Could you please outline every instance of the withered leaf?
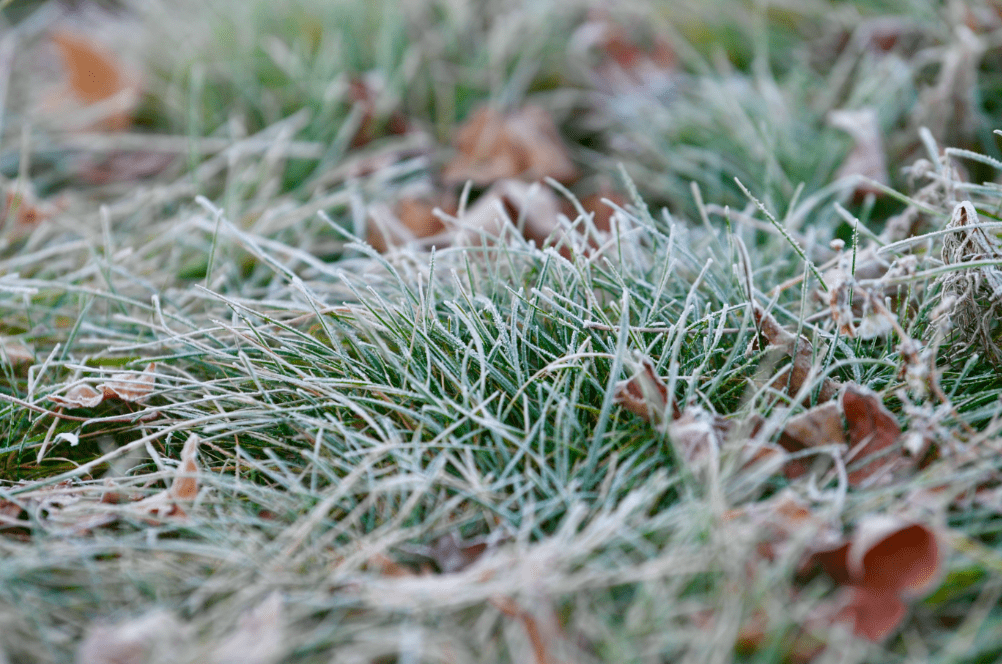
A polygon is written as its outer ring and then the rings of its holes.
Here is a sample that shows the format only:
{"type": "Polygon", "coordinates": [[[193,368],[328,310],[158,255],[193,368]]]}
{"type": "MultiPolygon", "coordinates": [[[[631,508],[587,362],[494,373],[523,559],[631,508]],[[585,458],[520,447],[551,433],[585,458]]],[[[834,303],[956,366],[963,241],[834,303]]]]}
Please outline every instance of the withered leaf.
{"type": "Polygon", "coordinates": [[[808,559],[808,566],[817,564],[843,588],[832,604],[830,615],[833,621],[850,623],[856,635],[876,642],[882,641],[899,625],[907,610],[905,601],[918,596],[932,586],[940,574],[942,553],[939,539],[933,530],[923,524],[887,515],[871,515],[861,521],[852,536],[835,545],[815,551],[808,559]]]}
{"type": "Polygon", "coordinates": [[[0,337],[0,359],[4,359],[12,365],[17,365],[34,362],[34,353],[26,346],[17,341],[0,337]]]}
{"type": "Polygon", "coordinates": [[[779,439],[779,444],[789,451],[793,452],[814,447],[833,444],[847,444],[847,440],[842,415],[842,407],[838,402],[830,401],[811,408],[804,412],[789,419],[779,439]]]}
{"type": "Polygon", "coordinates": [[[476,246],[501,236],[505,227],[521,219],[523,225],[522,232],[525,237],[536,241],[537,245],[542,246],[548,240],[559,245],[563,236],[557,220],[560,208],[556,195],[549,187],[529,184],[518,180],[509,179],[497,182],[480,197],[477,201],[459,220],[461,229],[453,242],[460,246],[476,246]]]}
{"type": "Polygon", "coordinates": [[[151,363],[140,373],[119,373],[112,375],[109,381],[98,386],[102,388],[104,398],[117,398],[123,401],[132,402],[142,401],[151,393],[155,385],[155,363],[151,363]]]}
{"type": "Polygon", "coordinates": [[[176,473],[169,491],[170,497],[176,501],[193,501],[198,493],[198,477],[199,469],[196,459],[200,440],[197,434],[191,434],[183,447],[181,455],[181,463],[176,473]]]}
{"type": "Polygon", "coordinates": [[[136,81],[119,62],[115,55],[89,38],[63,30],[53,32],[51,39],[58,49],[67,73],[68,89],[85,106],[121,97],[123,101],[123,108],[111,111],[99,122],[99,127],[108,130],[124,130],[132,124],[131,111],[138,101],[138,86],[136,81]]]}
{"type": "Polygon", "coordinates": [[[49,399],[60,405],[72,408],[90,408],[99,405],[105,398],[103,393],[86,384],[79,384],[72,387],[63,395],[50,395],[49,399]]]}
{"type": "MultiPolygon", "coordinates": [[[[854,176],[863,176],[878,183],[886,185],[889,181],[881,131],[876,110],[872,107],[852,110],[837,110],[829,113],[828,120],[830,125],[849,134],[853,140],[854,145],[836,173],[836,179],[854,176]]],[[[861,181],[856,184],[855,191],[856,195],[863,195],[869,193],[879,194],[883,191],[869,182],[861,181]]]]}
{"type": "MultiPolygon", "coordinates": [[[[813,344],[805,337],[796,335],[783,328],[773,316],[757,303],[753,303],[753,312],[759,331],[776,351],[793,358],[792,366],[782,372],[778,378],[773,381],[774,385],[785,388],[786,393],[792,397],[800,392],[811,371],[814,353],[813,344]]],[[[838,391],[839,383],[829,378],[825,378],[820,388],[819,401],[829,401],[838,391]]]]}
{"type": "Polygon", "coordinates": [[[873,391],[855,384],[846,384],[841,396],[841,403],[848,426],[850,449],[846,456],[846,462],[850,469],[848,477],[850,484],[856,485],[881,472],[889,469],[899,461],[901,455],[888,453],[900,437],[901,431],[896,419],[883,405],[881,398],[873,391]],[[879,454],[881,455],[866,462],[867,458],[879,454]]]}
{"type": "MultiPolygon", "coordinates": [[[[450,194],[432,194],[423,196],[403,197],[397,203],[392,211],[388,205],[374,205],[370,207],[370,218],[372,222],[369,227],[367,240],[377,251],[385,252],[392,246],[399,246],[426,238],[433,238],[446,233],[446,225],[435,212],[436,207],[448,215],[454,215],[458,206],[455,197],[450,194]]],[[[452,238],[443,238],[445,244],[452,238]]]]}
{"type": "Polygon", "coordinates": [[[612,19],[608,12],[592,11],[586,22],[577,28],[569,40],[573,59],[580,61],[592,61],[588,72],[594,87],[608,94],[620,95],[640,92],[655,97],[662,97],[672,89],[677,73],[677,60],[674,50],[664,36],[657,34],[650,35],[640,34],[641,30],[631,30],[612,19]]]}
{"type": "Polygon", "coordinates": [[[532,181],[550,177],[563,182],[569,182],[577,178],[577,170],[571,161],[554,122],[546,111],[538,106],[528,105],[505,115],[490,106],[481,107],[456,133],[456,155],[445,167],[442,176],[446,184],[462,184],[469,180],[481,187],[502,179],[521,178],[532,181]]]}
{"type": "MultiPolygon", "coordinates": [[[[664,424],[668,416],[669,397],[667,387],[661,378],[656,372],[653,361],[647,357],[640,357],[639,362],[640,366],[634,376],[628,379],[620,381],[616,384],[614,401],[633,413],[657,426],[664,424]]],[[[674,417],[678,418],[677,406],[672,402],[672,408],[675,412],[674,417]]]]}

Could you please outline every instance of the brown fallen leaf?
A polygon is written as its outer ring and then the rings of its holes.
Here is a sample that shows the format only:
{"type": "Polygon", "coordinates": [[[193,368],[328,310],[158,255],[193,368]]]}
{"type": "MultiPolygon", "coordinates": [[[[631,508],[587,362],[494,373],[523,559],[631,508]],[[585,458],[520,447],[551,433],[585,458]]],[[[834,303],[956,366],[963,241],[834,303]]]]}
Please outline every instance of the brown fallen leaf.
{"type": "Polygon", "coordinates": [[[0,214],[0,226],[7,228],[9,223],[14,235],[21,235],[29,231],[42,221],[54,215],[57,211],[56,206],[38,199],[29,186],[15,183],[7,183],[0,190],[4,191],[4,204],[0,214]]]}
{"type": "MultiPolygon", "coordinates": [[[[783,328],[774,317],[757,303],[753,302],[753,312],[759,331],[775,352],[792,358],[792,366],[782,371],[777,378],[772,379],[772,385],[784,388],[787,394],[793,397],[799,394],[810,374],[814,357],[814,349],[810,341],[804,335],[799,337],[783,328]]],[[[822,402],[827,401],[836,395],[840,386],[838,382],[826,377],[821,386],[818,400],[822,402]]]]}
{"type": "Polygon", "coordinates": [[[901,430],[894,416],[885,408],[879,395],[864,387],[854,384],[845,384],[840,400],[848,427],[850,449],[845,456],[846,463],[849,468],[848,479],[850,484],[859,485],[870,478],[886,472],[899,465],[903,458],[900,453],[893,454],[889,453],[898,441],[901,434],[901,430]],[[871,457],[876,457],[871,460],[865,461],[871,457]]]}
{"type": "Polygon", "coordinates": [[[177,161],[177,155],[165,152],[145,151],[117,151],[99,155],[88,153],[77,158],[73,164],[73,170],[77,178],[88,184],[101,185],[142,180],[159,174],[177,161]]]}
{"type": "Polygon", "coordinates": [[[588,20],[580,25],[571,36],[569,46],[574,60],[578,62],[589,62],[588,75],[593,85],[599,90],[611,95],[643,93],[655,97],[662,97],[673,88],[677,75],[677,57],[667,38],[658,34],[641,34],[648,31],[649,25],[626,26],[615,21],[607,11],[598,10],[589,13],[588,20]]]}
{"type": "Polygon", "coordinates": [[[374,70],[363,76],[355,76],[349,81],[348,98],[362,114],[357,131],[350,144],[351,148],[363,147],[379,136],[379,134],[399,135],[407,133],[411,126],[406,116],[398,110],[387,113],[380,108],[378,103],[385,87],[385,82],[379,72],[374,70]]]}
{"type": "Polygon", "coordinates": [[[478,110],[456,132],[456,155],[444,168],[442,176],[446,184],[455,185],[470,181],[479,186],[489,185],[499,180],[518,178],[533,181],[549,177],[562,182],[570,182],[577,178],[577,172],[560,137],[556,126],[546,111],[539,106],[527,105],[516,111],[504,114],[487,105],[478,110]]]}
{"type": "MultiPolygon", "coordinates": [[[[887,185],[889,181],[881,130],[877,113],[873,107],[853,110],[837,110],[829,113],[828,122],[831,126],[848,133],[854,143],[852,148],[835,174],[835,179],[863,176],[880,184],[887,185]]],[[[870,182],[860,180],[854,188],[855,196],[862,196],[869,193],[882,194],[882,190],[870,182]]]]}
{"type": "Polygon", "coordinates": [[[103,393],[86,384],[79,384],[72,387],[63,395],[49,395],[49,399],[60,405],[71,408],[91,408],[100,404],[105,398],[103,393]]]}
{"type": "MultiPolygon", "coordinates": [[[[455,215],[459,204],[451,193],[400,198],[392,212],[388,206],[375,205],[370,207],[370,218],[373,223],[369,225],[367,241],[378,251],[385,252],[392,246],[399,246],[426,238],[432,238],[445,234],[447,230],[445,223],[435,212],[436,208],[448,215],[455,215]]],[[[448,243],[452,239],[443,237],[444,243],[448,243]]]]}
{"type": "Polygon", "coordinates": [[[85,106],[101,103],[119,102],[107,110],[95,125],[99,128],[114,131],[127,129],[132,123],[131,113],[139,101],[138,79],[122,65],[117,57],[103,46],[84,36],[60,29],[50,36],[61,56],[67,75],[67,87],[71,96],[85,106]]]}
{"type": "Polygon", "coordinates": [[[22,343],[12,339],[0,337],[0,360],[3,360],[12,365],[16,366],[34,362],[35,358],[34,352],[22,343]]]}
{"type": "Polygon", "coordinates": [[[547,605],[543,619],[539,619],[536,615],[522,607],[514,598],[506,596],[497,596],[490,599],[490,603],[502,613],[510,618],[518,619],[523,625],[533,651],[534,664],[561,664],[551,653],[551,647],[554,642],[562,638],[560,627],[555,613],[551,607],[547,605]]]}
{"type": "MultiPolygon", "coordinates": [[[[790,418],[777,441],[780,447],[791,453],[826,445],[847,445],[848,441],[846,436],[841,403],[834,401],[829,401],[813,407],[802,413],[790,418]]],[[[791,460],[784,467],[784,473],[788,479],[794,479],[808,473],[815,463],[805,458],[791,460]]]]}
{"type": "Polygon", "coordinates": [[[814,552],[808,557],[805,568],[819,566],[842,588],[828,607],[825,618],[834,622],[848,622],[858,636],[876,642],[882,641],[895,630],[908,611],[906,602],[918,597],[932,587],[941,574],[942,546],[935,532],[923,524],[885,515],[872,515],[862,520],[853,535],[842,542],[814,552]]]}
{"type": "Polygon", "coordinates": [[[547,186],[535,184],[531,185],[518,180],[507,179],[497,182],[480,197],[476,202],[459,220],[459,230],[453,243],[460,246],[477,246],[502,236],[505,228],[518,223],[522,224],[521,233],[528,239],[534,240],[539,247],[549,243],[559,246],[564,254],[568,250],[563,241],[565,236],[557,220],[560,205],[555,193],[547,186]]]}
{"type": "Polygon", "coordinates": [[[184,506],[194,501],[197,496],[199,487],[199,467],[197,461],[197,456],[200,439],[197,434],[191,434],[182,449],[181,456],[181,462],[175,473],[171,486],[165,490],[139,501],[136,505],[141,511],[160,516],[188,516],[184,506]]]}
{"type": "Polygon", "coordinates": [[[681,414],[677,406],[672,401],[671,406],[672,414],[668,413],[670,401],[667,388],[663,380],[657,374],[652,360],[645,356],[639,359],[639,366],[635,374],[631,378],[619,381],[615,388],[614,402],[620,404],[627,410],[639,416],[657,427],[665,424],[669,418],[677,419],[681,414]]]}
{"type": "Polygon", "coordinates": [[[144,400],[152,391],[155,385],[155,374],[156,364],[151,362],[140,374],[132,373],[118,373],[111,376],[110,380],[98,386],[102,390],[104,398],[115,398],[129,402],[138,402],[144,400]]]}

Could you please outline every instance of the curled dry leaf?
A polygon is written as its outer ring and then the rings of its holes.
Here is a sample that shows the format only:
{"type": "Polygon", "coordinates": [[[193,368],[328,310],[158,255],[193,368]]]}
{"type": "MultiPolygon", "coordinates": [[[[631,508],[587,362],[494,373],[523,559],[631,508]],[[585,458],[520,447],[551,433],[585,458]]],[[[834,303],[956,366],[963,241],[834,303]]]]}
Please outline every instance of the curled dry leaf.
{"type": "Polygon", "coordinates": [[[564,236],[558,221],[560,205],[556,195],[549,187],[537,184],[528,184],[519,180],[510,179],[497,182],[480,197],[477,201],[459,220],[460,229],[453,243],[462,246],[476,246],[501,236],[505,228],[513,224],[521,224],[521,232],[527,238],[535,241],[541,247],[549,240],[558,244],[564,236]]]}
{"type": "Polygon", "coordinates": [[[849,468],[848,479],[850,484],[857,485],[877,475],[886,473],[899,464],[902,458],[900,454],[891,454],[891,449],[898,441],[901,431],[896,419],[884,406],[879,395],[864,387],[854,384],[846,384],[841,396],[841,403],[848,427],[850,448],[846,456],[846,463],[849,468]]]}
{"type": "Polygon", "coordinates": [[[550,177],[562,182],[573,181],[577,176],[577,170],[571,161],[554,122],[546,111],[538,106],[527,105],[517,111],[506,114],[487,106],[481,108],[457,131],[456,140],[457,155],[446,165],[442,177],[447,184],[462,184],[469,180],[480,187],[503,179],[520,178],[532,181],[550,177]]]}
{"type": "MultiPolygon", "coordinates": [[[[828,120],[830,125],[849,134],[855,144],[836,173],[836,179],[846,178],[854,176],[863,176],[880,184],[887,185],[889,181],[881,131],[876,110],[871,107],[853,110],[837,110],[829,113],[828,120]]],[[[868,193],[878,194],[883,192],[868,181],[859,181],[855,186],[855,195],[864,195],[868,193]]]]}
{"type": "Polygon", "coordinates": [[[179,637],[186,631],[179,621],[169,612],[156,610],[134,619],[112,624],[98,622],[91,625],[87,630],[83,640],[78,647],[75,660],[76,664],[146,664],[155,652],[159,661],[171,661],[169,654],[176,651],[179,637]]]}
{"type": "MultiPolygon", "coordinates": [[[[656,426],[664,425],[668,418],[669,397],[667,387],[655,370],[653,361],[647,357],[640,357],[638,370],[633,377],[618,382],[615,388],[615,401],[626,409],[656,426]]],[[[676,405],[672,403],[672,419],[677,418],[680,414],[676,405]]]]}
{"type": "Polygon", "coordinates": [[[274,592],[241,618],[235,630],[230,634],[213,650],[210,660],[216,664],[273,664],[281,660],[285,653],[284,636],[283,602],[282,597],[278,592],[274,592]]]}
{"type": "Polygon", "coordinates": [[[571,36],[569,46],[573,60],[590,63],[588,75],[595,87],[605,93],[616,95],[642,93],[655,97],[663,97],[673,89],[677,73],[677,60],[674,50],[663,35],[641,35],[639,30],[629,30],[623,25],[614,21],[607,12],[593,11],[585,22],[580,25],[571,36]]]}
{"type": "Polygon", "coordinates": [[[110,104],[97,123],[97,127],[106,130],[126,130],[132,123],[131,113],[139,101],[139,91],[137,78],[126,70],[117,57],[101,45],[84,36],[61,30],[53,33],[51,37],[61,56],[67,75],[67,87],[72,96],[85,107],[100,103],[110,104]]]}
{"type": "Polygon", "coordinates": [[[118,373],[111,376],[110,380],[97,386],[100,390],[83,383],[75,385],[62,395],[49,395],[50,399],[60,405],[73,408],[92,408],[102,403],[105,399],[114,398],[129,402],[141,402],[151,393],[155,385],[155,363],[150,363],[141,373],[118,373]]]}
{"type": "Polygon", "coordinates": [[[148,497],[138,502],[137,506],[144,512],[161,516],[186,516],[186,512],[182,504],[194,501],[197,496],[199,485],[199,467],[197,461],[197,456],[200,439],[197,434],[191,434],[185,443],[181,453],[181,462],[175,473],[171,486],[166,490],[148,497]]]}
{"type": "Polygon", "coordinates": [[[142,401],[151,393],[155,385],[155,363],[151,363],[140,373],[119,373],[112,375],[110,380],[100,386],[103,392],[104,398],[117,398],[124,401],[132,402],[142,401]]]}
{"type": "Polygon", "coordinates": [[[372,223],[369,227],[367,240],[377,251],[385,252],[392,246],[398,246],[428,238],[428,243],[440,237],[445,245],[451,241],[444,222],[435,212],[436,208],[448,215],[455,215],[458,205],[454,196],[450,194],[431,194],[418,197],[407,197],[400,199],[392,211],[388,205],[372,205],[369,210],[372,223]]]}
{"type": "Polygon", "coordinates": [[[832,603],[828,615],[832,621],[849,623],[857,635],[875,642],[882,641],[899,625],[907,610],[906,601],[917,597],[931,588],[940,576],[942,555],[941,544],[935,532],[925,525],[886,515],[873,515],[862,520],[851,538],[814,552],[807,560],[807,567],[819,566],[843,587],[832,603]]]}
{"type": "MultiPolygon", "coordinates": [[[[753,303],[753,311],[756,322],[761,333],[775,351],[791,357],[793,361],[791,367],[783,371],[780,376],[771,382],[775,386],[785,388],[786,393],[792,397],[799,394],[810,374],[814,356],[813,344],[804,336],[799,337],[783,328],[774,317],[757,303],[753,303]]],[[[839,383],[829,378],[825,378],[820,388],[819,401],[827,401],[838,393],[839,383]]]]}
{"type": "Polygon", "coordinates": [[[73,408],[90,408],[99,405],[105,398],[103,393],[86,384],[79,384],[72,387],[63,395],[50,395],[49,399],[62,406],[73,408]]]}
{"type": "MultiPolygon", "coordinates": [[[[846,445],[847,441],[841,404],[832,400],[811,408],[789,419],[777,443],[785,450],[792,453],[816,447],[830,445],[846,445]]],[[[813,464],[806,459],[795,459],[784,465],[784,472],[789,480],[807,474],[813,464]]]]}

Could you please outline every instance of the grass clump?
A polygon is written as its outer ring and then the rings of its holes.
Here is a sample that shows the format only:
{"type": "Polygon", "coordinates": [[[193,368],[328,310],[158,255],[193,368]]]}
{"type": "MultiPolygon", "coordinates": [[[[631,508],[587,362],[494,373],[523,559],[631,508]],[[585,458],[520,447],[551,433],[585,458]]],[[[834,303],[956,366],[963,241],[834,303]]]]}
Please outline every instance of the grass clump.
{"type": "MultiPolygon", "coordinates": [[[[160,62],[147,91],[157,135],[106,133],[94,144],[129,153],[129,140],[158,140],[183,159],[148,177],[88,186],[52,174],[72,171],[73,140],[50,128],[34,129],[17,98],[0,142],[6,187],[27,185],[58,208],[33,227],[6,226],[0,257],[0,528],[0,645],[12,660],[110,662],[129,646],[139,661],[805,661],[987,661],[998,648],[1000,554],[998,405],[1002,388],[993,359],[998,185],[969,177],[998,166],[980,139],[979,111],[933,100],[968,28],[988,47],[1001,30],[984,17],[933,27],[956,8],[823,4],[802,10],[722,4],[717,21],[687,9],[643,5],[627,16],[672,39],[678,61],[671,95],[609,93],[565,61],[582,42],[581,24],[613,20],[589,5],[524,7],[501,3],[368,3],[345,0],[334,7],[304,1],[232,12],[200,7],[198,24],[168,6],[128,7],[134,16],[159,19],[158,40],[184,36],[190,50],[160,62]],[[555,219],[549,239],[525,238],[526,209],[498,229],[467,228],[466,241],[377,252],[365,239],[371,210],[416,185],[438,187],[453,127],[484,100],[512,109],[528,98],[551,113],[588,180],[617,183],[608,225],[561,185],[550,183],[575,211],[555,219]],[[881,639],[863,639],[834,603],[857,587],[808,566],[820,542],[850,542],[877,515],[933,531],[942,549],[924,596],[901,595],[905,614],[881,639]],[[853,385],[901,429],[882,453],[898,465],[870,481],[850,481],[864,464],[835,439],[784,448],[797,418],[818,416],[833,381],[853,385]],[[864,190],[858,177],[832,182],[851,143],[827,121],[832,110],[874,108],[892,166],[887,183],[864,190]],[[832,36],[854,43],[832,63],[788,56],[832,36]],[[901,46],[880,51],[869,17],[890,15],[901,46]],[[373,103],[350,96],[353,81],[382,80],[373,103]],[[426,131],[394,136],[394,112],[426,131]],[[637,380],[642,407],[629,409],[623,386],[637,380]],[[919,120],[948,123],[957,134],[919,131],[919,120]],[[194,478],[198,492],[179,498],[179,483],[194,478]],[[33,145],[59,148],[37,160],[33,145]]],[[[446,229],[465,223],[463,208],[440,216],[446,229]]],[[[472,210],[479,191],[459,194],[472,210]]]]}

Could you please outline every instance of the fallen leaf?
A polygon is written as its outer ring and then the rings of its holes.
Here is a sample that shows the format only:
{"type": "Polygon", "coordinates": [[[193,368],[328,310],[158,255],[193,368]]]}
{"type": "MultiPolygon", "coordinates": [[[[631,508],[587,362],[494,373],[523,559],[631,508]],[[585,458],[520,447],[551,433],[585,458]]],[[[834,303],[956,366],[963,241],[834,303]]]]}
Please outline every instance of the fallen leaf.
{"type": "Polygon", "coordinates": [[[348,98],[362,114],[358,129],[350,144],[351,148],[363,147],[376,138],[382,132],[392,135],[400,135],[408,132],[411,126],[407,118],[402,112],[395,110],[389,113],[379,107],[380,98],[384,93],[385,81],[378,71],[374,70],[363,76],[355,76],[348,83],[348,98]]]}
{"type": "Polygon", "coordinates": [[[528,184],[518,180],[508,179],[497,182],[480,197],[476,202],[459,220],[459,230],[454,241],[457,246],[477,246],[501,237],[505,228],[520,224],[522,236],[535,241],[540,248],[548,243],[556,245],[565,253],[564,234],[557,220],[560,208],[559,202],[553,191],[548,187],[537,184],[528,184]]]}
{"type": "MultiPolygon", "coordinates": [[[[853,146],[835,174],[835,179],[847,178],[861,176],[880,184],[887,185],[889,180],[881,130],[877,113],[873,107],[853,110],[836,110],[829,113],[828,122],[831,126],[848,133],[853,141],[853,146]]],[[[862,196],[869,193],[882,194],[882,190],[870,182],[860,180],[855,185],[855,196],[862,196]]]]}
{"type": "Polygon", "coordinates": [[[116,398],[128,402],[136,402],[144,400],[152,391],[155,385],[155,375],[156,364],[151,362],[141,373],[118,373],[111,376],[110,380],[98,386],[102,390],[104,398],[116,398]]]}
{"type": "Polygon", "coordinates": [[[840,543],[812,553],[805,567],[820,566],[842,589],[829,606],[828,613],[832,621],[850,623],[856,635],[877,642],[884,640],[900,623],[907,611],[906,601],[914,599],[931,588],[939,577],[941,570],[942,553],[939,539],[933,530],[922,524],[887,515],[872,515],[862,520],[851,537],[840,543]]]}
{"type": "Polygon", "coordinates": [[[197,463],[197,456],[200,439],[197,434],[191,434],[186,441],[181,453],[181,462],[176,470],[171,486],[165,490],[139,501],[136,505],[141,511],[160,516],[178,516],[183,517],[187,515],[182,503],[189,503],[194,501],[198,494],[199,482],[199,467],[197,463]]]}
{"type": "Polygon", "coordinates": [[[86,384],[79,384],[72,387],[63,395],[49,395],[49,399],[60,405],[72,408],[90,408],[99,405],[105,398],[103,393],[86,384]]]}
{"type": "Polygon", "coordinates": [[[485,539],[467,541],[460,538],[453,531],[434,540],[429,548],[428,555],[436,564],[440,571],[447,574],[460,571],[468,567],[478,560],[488,549],[491,543],[485,539]]]}
{"type": "Polygon", "coordinates": [[[35,356],[33,351],[23,344],[15,340],[0,337],[0,358],[12,365],[19,365],[34,362],[35,356]]]}
{"type": "Polygon", "coordinates": [[[86,183],[96,185],[136,181],[154,176],[162,172],[177,160],[177,155],[165,152],[145,151],[117,151],[100,155],[86,154],[77,158],[73,164],[73,170],[77,178],[86,183]]]}
{"type": "Polygon", "coordinates": [[[76,652],[75,664],[146,664],[155,652],[159,661],[170,661],[169,653],[176,652],[178,640],[185,630],[173,614],[162,610],[155,610],[143,616],[114,624],[99,622],[92,624],[88,629],[76,652]]]}
{"type": "Polygon", "coordinates": [[[497,596],[490,599],[490,603],[506,616],[517,619],[523,624],[533,651],[534,664],[559,664],[557,660],[551,655],[551,644],[561,638],[560,627],[552,607],[547,606],[543,620],[538,619],[533,613],[525,609],[513,598],[506,596],[497,596]]]}
{"type": "Polygon", "coordinates": [[[469,180],[479,186],[486,186],[500,180],[519,178],[534,181],[549,177],[562,182],[569,182],[577,178],[577,172],[560,137],[556,126],[546,111],[538,106],[527,105],[516,111],[504,114],[489,106],[482,107],[456,131],[456,155],[445,167],[442,174],[443,180],[450,185],[463,184],[469,180]]]}
{"type": "Polygon", "coordinates": [[[569,41],[569,46],[574,62],[588,62],[588,75],[593,85],[599,90],[611,95],[621,95],[643,93],[656,98],[662,98],[673,89],[677,75],[677,59],[674,50],[664,36],[656,34],[641,34],[650,27],[646,25],[631,30],[616,21],[605,11],[591,11],[587,21],[576,28],[569,41]]]}
{"type": "Polygon", "coordinates": [[[282,660],[286,650],[284,635],[283,602],[281,594],[274,592],[240,619],[239,624],[213,651],[209,660],[217,664],[272,664],[282,660]]]}
{"type": "MultiPolygon", "coordinates": [[[[447,232],[446,223],[434,212],[437,208],[447,215],[454,215],[459,204],[451,194],[430,194],[430,195],[400,198],[393,211],[386,205],[372,205],[369,210],[371,223],[369,227],[367,240],[377,251],[385,252],[392,246],[400,246],[426,238],[433,238],[447,232]]],[[[443,237],[446,243],[451,242],[451,237],[447,238],[443,237]]]]}
{"type": "MultiPolygon", "coordinates": [[[[614,402],[656,426],[664,425],[669,416],[669,398],[667,387],[656,371],[652,360],[647,357],[640,357],[638,371],[630,378],[616,383],[614,402]]],[[[678,418],[680,413],[673,402],[671,418],[678,418]]]]}
{"type": "Polygon", "coordinates": [[[10,183],[2,187],[5,191],[3,208],[0,212],[0,226],[6,227],[10,221],[15,234],[21,234],[33,228],[39,223],[55,214],[57,210],[56,206],[40,201],[33,193],[28,186],[20,186],[16,183],[10,183]]]}
{"type": "Polygon", "coordinates": [[[200,439],[196,434],[190,434],[182,450],[181,457],[181,463],[176,473],[169,491],[170,498],[175,501],[193,501],[198,493],[198,478],[199,468],[196,460],[200,439]]]}
{"type": "Polygon", "coordinates": [[[887,453],[898,441],[901,431],[896,419],[883,405],[881,398],[873,391],[855,384],[847,384],[844,388],[840,399],[848,427],[850,448],[844,460],[849,468],[848,479],[850,484],[857,485],[868,479],[892,468],[900,462],[901,456],[887,453]],[[876,457],[871,460],[865,461],[871,457],[876,457]]]}
{"type": "MultiPolygon", "coordinates": [[[[774,317],[757,303],[753,303],[753,313],[759,330],[775,351],[792,358],[792,366],[782,371],[777,378],[773,379],[772,384],[784,388],[787,394],[793,397],[799,394],[810,373],[814,357],[814,349],[810,341],[804,335],[799,337],[783,328],[774,317]]],[[[819,401],[827,401],[837,394],[840,384],[832,379],[826,377],[820,386],[819,401]]]]}
{"type": "Polygon", "coordinates": [[[50,36],[59,51],[67,74],[68,91],[80,102],[88,106],[102,102],[121,101],[116,107],[110,108],[96,124],[100,128],[113,131],[127,129],[132,123],[131,113],[139,99],[138,81],[120,63],[117,57],[103,46],[84,36],[60,29],[50,36]]]}

